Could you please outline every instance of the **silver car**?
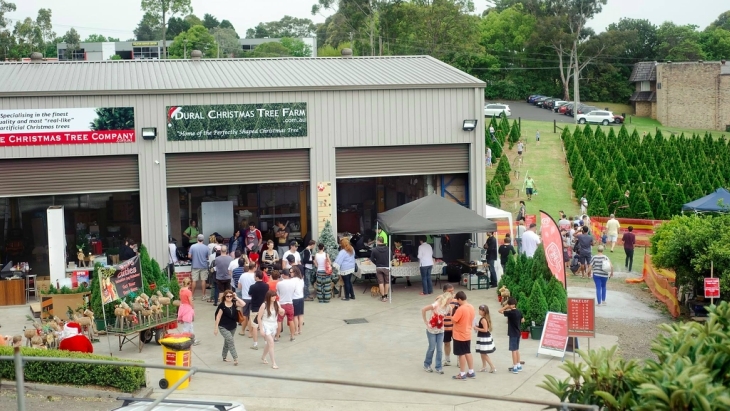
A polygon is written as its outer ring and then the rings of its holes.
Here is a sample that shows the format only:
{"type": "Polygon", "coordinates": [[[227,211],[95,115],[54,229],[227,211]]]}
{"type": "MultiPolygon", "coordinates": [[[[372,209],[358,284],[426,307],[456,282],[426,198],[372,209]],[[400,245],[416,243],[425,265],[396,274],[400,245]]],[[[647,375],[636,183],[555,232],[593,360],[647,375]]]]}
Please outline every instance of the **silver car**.
{"type": "Polygon", "coordinates": [[[511,116],[511,111],[508,105],[504,104],[486,104],[484,108],[484,117],[500,116],[503,112],[507,118],[511,116]]]}

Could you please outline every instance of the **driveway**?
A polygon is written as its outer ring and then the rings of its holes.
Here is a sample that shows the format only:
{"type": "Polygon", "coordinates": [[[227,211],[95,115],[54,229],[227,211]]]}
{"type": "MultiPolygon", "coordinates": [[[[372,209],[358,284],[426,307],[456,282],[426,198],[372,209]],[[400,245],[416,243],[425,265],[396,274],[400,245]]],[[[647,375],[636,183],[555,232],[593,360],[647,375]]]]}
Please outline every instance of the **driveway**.
{"type": "Polygon", "coordinates": [[[537,107],[523,101],[505,101],[504,103],[509,105],[511,110],[511,114],[510,121],[519,118],[523,120],[540,121],[553,122],[555,119],[558,123],[569,124],[574,124],[575,121],[573,117],[567,116],[562,114],[554,113],[553,111],[537,107]]]}

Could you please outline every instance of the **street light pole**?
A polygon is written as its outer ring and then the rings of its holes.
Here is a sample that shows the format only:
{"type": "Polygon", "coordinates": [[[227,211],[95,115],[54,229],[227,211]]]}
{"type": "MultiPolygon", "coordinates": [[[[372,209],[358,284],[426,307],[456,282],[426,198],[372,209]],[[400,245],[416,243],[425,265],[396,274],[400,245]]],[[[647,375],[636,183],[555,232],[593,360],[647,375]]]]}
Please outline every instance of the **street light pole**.
{"type": "Polygon", "coordinates": [[[187,54],[186,52],[188,40],[186,39],[184,39],[184,59],[187,59],[187,54]]]}

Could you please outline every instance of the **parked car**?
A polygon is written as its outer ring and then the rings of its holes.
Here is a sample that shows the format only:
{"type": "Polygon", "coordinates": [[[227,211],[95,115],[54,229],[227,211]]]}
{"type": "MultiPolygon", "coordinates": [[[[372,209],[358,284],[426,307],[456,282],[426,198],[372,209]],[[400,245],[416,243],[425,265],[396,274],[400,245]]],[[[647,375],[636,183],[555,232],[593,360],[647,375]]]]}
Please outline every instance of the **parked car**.
{"type": "Polygon", "coordinates": [[[532,104],[536,106],[538,106],[540,103],[549,98],[550,97],[543,97],[545,96],[534,99],[532,104]]]}
{"type": "Polygon", "coordinates": [[[538,107],[544,108],[548,108],[547,107],[551,102],[556,100],[556,98],[551,98],[553,97],[546,99],[538,103],[538,107]]]}
{"type": "Polygon", "coordinates": [[[619,115],[614,115],[614,120],[612,121],[616,124],[622,124],[624,121],[625,120],[623,116],[619,115]]]}
{"type": "Polygon", "coordinates": [[[487,104],[484,108],[484,117],[500,116],[503,112],[506,117],[511,117],[511,111],[508,105],[502,104],[487,104]]]}
{"type": "Polygon", "coordinates": [[[579,124],[594,123],[599,123],[605,126],[610,124],[614,122],[614,115],[609,111],[598,110],[594,110],[589,112],[585,114],[577,114],[577,119],[579,124]]]}
{"type": "Polygon", "coordinates": [[[553,105],[551,109],[556,113],[558,113],[560,108],[560,107],[564,106],[570,102],[567,101],[559,100],[554,102],[553,101],[553,105]]]}
{"type": "Polygon", "coordinates": [[[563,105],[558,109],[558,113],[561,114],[568,115],[569,110],[572,110],[574,103],[570,102],[567,103],[563,105]]]}
{"type": "Polygon", "coordinates": [[[536,94],[528,97],[527,102],[531,104],[533,104],[536,99],[541,98],[546,96],[536,94]]]}
{"type": "Polygon", "coordinates": [[[589,113],[593,111],[597,111],[601,110],[600,108],[593,106],[585,105],[581,105],[577,111],[577,114],[585,114],[589,113]]]}
{"type": "Polygon", "coordinates": [[[557,98],[551,98],[547,100],[546,100],[542,103],[541,107],[545,109],[551,109],[551,108],[554,103],[554,102],[560,100],[557,98]]]}
{"type": "MultiPolygon", "coordinates": [[[[233,401],[219,401],[197,400],[169,399],[165,399],[153,409],[156,411],[218,411],[222,410],[229,411],[245,411],[244,405],[239,402],[233,401]]],[[[147,409],[151,403],[155,401],[153,398],[141,398],[119,397],[116,399],[123,401],[123,405],[113,411],[142,411],[147,409]]]]}

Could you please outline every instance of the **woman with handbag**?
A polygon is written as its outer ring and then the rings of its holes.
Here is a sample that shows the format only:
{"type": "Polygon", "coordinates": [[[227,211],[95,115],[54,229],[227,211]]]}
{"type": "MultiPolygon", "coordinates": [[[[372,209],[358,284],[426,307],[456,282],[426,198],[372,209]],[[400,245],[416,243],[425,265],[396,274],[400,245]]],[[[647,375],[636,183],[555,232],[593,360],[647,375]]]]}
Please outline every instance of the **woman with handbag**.
{"type": "Polygon", "coordinates": [[[234,361],[234,365],[238,365],[238,357],[234,342],[234,337],[239,321],[239,316],[243,316],[239,309],[245,306],[243,300],[237,298],[234,292],[230,290],[226,290],[223,294],[223,300],[218,306],[215,312],[215,319],[214,336],[220,332],[224,339],[224,343],[222,351],[222,358],[224,362],[228,362],[228,353],[230,352],[234,361]]]}
{"type": "Polygon", "coordinates": [[[313,263],[316,269],[316,290],[317,298],[320,303],[329,303],[332,296],[332,268],[330,259],[328,255],[325,251],[325,247],[323,243],[318,243],[318,252],[314,255],[313,263]]]}
{"type": "Polygon", "coordinates": [[[597,248],[597,255],[593,256],[590,261],[588,274],[589,278],[592,274],[596,288],[596,296],[597,306],[606,306],[606,300],[607,282],[610,277],[613,277],[613,267],[609,258],[604,253],[604,246],[600,244],[597,248]]]}
{"type": "Polygon", "coordinates": [[[340,243],[341,248],[335,260],[334,264],[338,269],[340,276],[343,280],[344,284],[344,295],[342,298],[343,301],[348,301],[355,298],[352,282],[352,278],[357,266],[355,258],[355,251],[348,238],[343,238],[340,243]]]}

